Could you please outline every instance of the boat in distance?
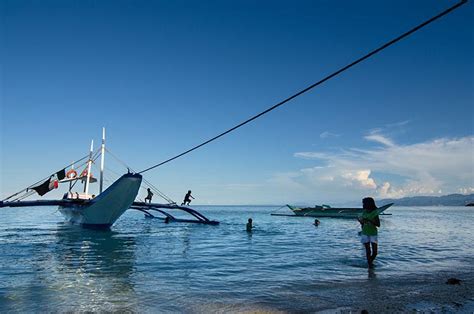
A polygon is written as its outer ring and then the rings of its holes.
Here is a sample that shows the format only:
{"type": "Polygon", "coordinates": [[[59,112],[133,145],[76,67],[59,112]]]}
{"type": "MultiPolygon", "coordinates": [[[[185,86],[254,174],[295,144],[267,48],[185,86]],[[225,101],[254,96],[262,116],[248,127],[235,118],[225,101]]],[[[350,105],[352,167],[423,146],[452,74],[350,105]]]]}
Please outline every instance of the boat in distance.
{"type": "MultiPolygon", "coordinates": [[[[357,218],[361,215],[364,210],[363,208],[351,208],[331,207],[327,205],[317,205],[314,207],[304,207],[302,208],[290,205],[286,205],[295,215],[271,214],[278,216],[278,215],[289,216],[312,217],[317,217],[340,218],[357,218]]],[[[390,203],[383,206],[377,208],[378,214],[382,214],[385,210],[392,206],[395,203],[390,203]]]]}

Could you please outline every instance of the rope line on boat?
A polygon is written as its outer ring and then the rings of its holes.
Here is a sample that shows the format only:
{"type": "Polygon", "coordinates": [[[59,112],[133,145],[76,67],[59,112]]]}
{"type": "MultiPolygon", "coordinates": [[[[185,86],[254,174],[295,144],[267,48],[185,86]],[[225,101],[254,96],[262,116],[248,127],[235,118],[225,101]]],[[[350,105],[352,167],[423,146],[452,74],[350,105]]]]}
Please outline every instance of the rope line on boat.
{"type": "MultiPolygon", "coordinates": [[[[15,193],[4,199],[1,201],[6,201],[24,192],[40,183],[44,182],[44,181],[49,178],[54,174],[52,174],[32,184],[16,193],[15,193]]],[[[89,155],[87,155],[78,160],[73,162],[63,168],[65,169],[87,158],[88,158],[89,155]]],[[[15,200],[23,199],[25,197],[20,196],[20,197],[16,199],[15,200]]]]}
{"type": "MultiPolygon", "coordinates": [[[[91,174],[92,172],[92,167],[95,166],[95,162],[100,156],[101,152],[100,148],[98,149],[97,149],[87,161],[81,164],[77,167],[79,169],[84,166],[85,166],[84,170],[80,172],[81,174],[85,172],[83,171],[87,171],[88,167],[88,162],[91,161],[91,174]]],[[[77,181],[75,181],[74,184],[77,183],[77,181]]]]}
{"type": "MultiPolygon", "coordinates": [[[[142,181],[146,183],[151,189],[155,193],[166,201],[171,204],[176,203],[175,201],[174,201],[162,192],[157,188],[150,182],[143,177],[142,176],[142,181]]],[[[105,148],[106,152],[107,152],[115,159],[126,168],[132,171],[134,171],[129,165],[120,159],[115,155],[107,148],[105,148]]],[[[145,190],[146,190],[146,188],[142,186],[139,187],[145,190]]]]}
{"type": "Polygon", "coordinates": [[[271,214],[275,213],[279,211],[283,208],[287,207],[288,206],[284,205],[275,210],[271,212],[271,214]]]}
{"type": "MultiPolygon", "coordinates": [[[[3,200],[2,201],[6,200],[11,199],[10,201],[14,202],[15,201],[20,201],[36,193],[32,188],[31,190],[31,188],[44,181],[50,178],[55,174],[53,174],[40,180],[35,183],[32,184],[26,188],[18,192],[3,200]],[[12,198],[22,193],[24,192],[26,193],[15,198],[12,198]]],[[[72,165],[76,165],[78,170],[79,169],[84,166],[88,163],[89,159],[86,160],[88,161],[83,162],[78,165],[75,164],[78,163],[82,161],[87,158],[88,158],[88,155],[80,159],[75,161],[68,165],[63,168],[66,169],[72,166],[72,165]]],[[[95,160],[100,156],[100,149],[98,149],[93,155],[91,159],[93,165],[95,160]]],[[[78,181],[75,181],[72,186],[71,189],[75,185],[78,181]]]]}
{"type": "Polygon", "coordinates": [[[12,200],[13,201],[20,201],[36,193],[34,190],[30,190],[26,191],[26,193],[12,200]]]}
{"type": "Polygon", "coordinates": [[[123,166],[128,169],[132,171],[134,170],[130,167],[130,166],[120,159],[114,154],[113,154],[106,146],[105,151],[108,153],[118,162],[123,166]]]}
{"type": "Polygon", "coordinates": [[[143,170],[139,172],[141,174],[148,171],[163,165],[189,153],[233,131],[277,108],[327,81],[363,61],[401,40],[438,19],[450,13],[464,4],[467,3],[467,0],[461,0],[461,1],[429,19],[408,31],[393,39],[349,64],[343,67],[322,79],[287,98],[263,111],[256,115],[223,132],[218,135],[175,156],[143,170]]]}
{"type": "MultiPolygon", "coordinates": [[[[11,200],[12,201],[20,201],[27,198],[32,195],[36,193],[36,191],[30,188],[35,185],[39,183],[36,183],[32,185],[24,190],[22,190],[27,192],[25,194],[11,200]]],[[[78,169],[82,167],[87,164],[88,161],[85,161],[77,166],[78,169]]],[[[77,180],[72,184],[71,188],[73,188],[76,184],[79,181],[77,180]]],[[[45,180],[51,177],[51,176],[49,177],[44,179],[40,181],[40,182],[45,180]]],[[[68,165],[65,169],[69,167],[68,165]]],[[[22,192],[21,190],[20,193],[22,192]]]]}
{"type": "MultiPolygon", "coordinates": [[[[177,203],[162,192],[155,187],[151,182],[142,177],[142,180],[156,193],[170,204],[175,204],[177,203]]],[[[144,190],[144,187],[143,188],[144,190]]]]}

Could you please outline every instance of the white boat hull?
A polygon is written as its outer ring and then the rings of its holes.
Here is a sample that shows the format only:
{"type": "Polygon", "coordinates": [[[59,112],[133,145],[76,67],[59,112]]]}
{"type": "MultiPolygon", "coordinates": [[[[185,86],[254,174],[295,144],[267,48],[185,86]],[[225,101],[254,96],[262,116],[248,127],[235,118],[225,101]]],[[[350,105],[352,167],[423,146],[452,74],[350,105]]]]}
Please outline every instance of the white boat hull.
{"type": "Polygon", "coordinates": [[[66,220],[74,224],[78,224],[87,228],[102,229],[110,228],[121,215],[131,206],[137,195],[141,184],[142,178],[141,174],[125,174],[116,181],[102,193],[90,200],[77,200],[77,203],[65,206],[59,206],[59,210],[66,218],[66,220]]]}

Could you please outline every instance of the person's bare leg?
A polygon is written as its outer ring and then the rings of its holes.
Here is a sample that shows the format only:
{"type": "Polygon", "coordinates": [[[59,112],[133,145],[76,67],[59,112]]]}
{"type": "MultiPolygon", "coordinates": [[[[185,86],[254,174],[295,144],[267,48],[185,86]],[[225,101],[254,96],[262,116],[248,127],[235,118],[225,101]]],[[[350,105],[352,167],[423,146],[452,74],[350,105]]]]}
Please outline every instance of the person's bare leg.
{"type": "Polygon", "coordinates": [[[364,243],[364,245],[366,253],[367,262],[369,267],[371,267],[371,254],[370,243],[368,242],[369,243],[364,243]]]}
{"type": "Polygon", "coordinates": [[[377,255],[378,251],[378,247],[377,243],[371,243],[372,247],[372,253],[370,259],[370,264],[374,264],[373,263],[377,255]]]}

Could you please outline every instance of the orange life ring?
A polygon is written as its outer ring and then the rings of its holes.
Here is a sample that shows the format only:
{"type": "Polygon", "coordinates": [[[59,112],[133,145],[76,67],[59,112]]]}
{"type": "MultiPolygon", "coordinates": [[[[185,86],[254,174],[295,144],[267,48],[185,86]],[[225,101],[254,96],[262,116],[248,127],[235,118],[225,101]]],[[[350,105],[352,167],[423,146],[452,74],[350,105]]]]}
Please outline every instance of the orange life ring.
{"type": "MultiPolygon", "coordinates": [[[[85,177],[89,174],[88,173],[87,169],[84,169],[81,174],[81,177],[85,177]]],[[[93,176],[91,172],[90,174],[90,178],[94,177],[93,176]]]]}
{"type": "Polygon", "coordinates": [[[66,174],[66,177],[70,179],[76,178],[77,176],[77,172],[73,169],[69,170],[66,174]]]}

